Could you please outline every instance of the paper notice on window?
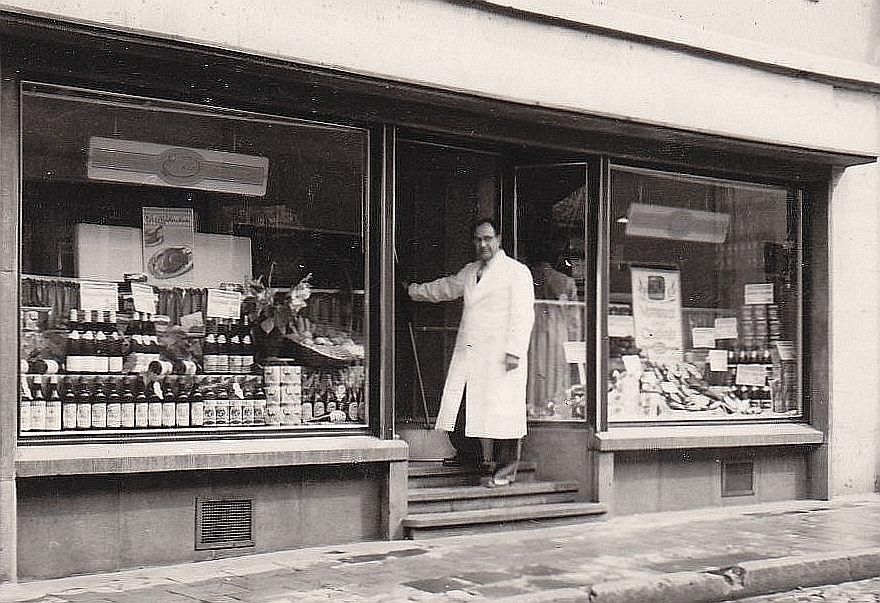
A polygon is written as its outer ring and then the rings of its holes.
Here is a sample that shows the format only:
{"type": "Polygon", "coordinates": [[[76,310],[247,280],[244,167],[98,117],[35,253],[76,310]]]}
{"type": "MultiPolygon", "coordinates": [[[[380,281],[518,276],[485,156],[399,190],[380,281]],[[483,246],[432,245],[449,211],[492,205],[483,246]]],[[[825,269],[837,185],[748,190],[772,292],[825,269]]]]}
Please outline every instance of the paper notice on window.
{"type": "Polygon", "coordinates": [[[626,372],[630,375],[640,376],[643,371],[642,359],[637,355],[623,355],[622,359],[626,372]]]}
{"type": "Polygon", "coordinates": [[[767,373],[764,365],[752,365],[745,364],[737,366],[735,379],[736,385],[753,386],[763,387],[766,383],[766,379],[767,373]]]}
{"type": "Polygon", "coordinates": [[[626,337],[633,337],[635,333],[633,316],[629,315],[609,315],[607,318],[607,322],[608,336],[621,338],[626,337]]]}
{"type": "Polygon", "coordinates": [[[726,350],[709,350],[709,370],[713,372],[726,372],[728,369],[728,355],[726,350]]]}
{"type": "Polygon", "coordinates": [[[737,318],[733,317],[727,318],[716,318],[714,322],[715,339],[738,339],[738,327],[737,318]]]}
{"type": "Polygon", "coordinates": [[[714,327],[694,327],[691,332],[692,336],[692,348],[715,348],[715,331],[714,327]]]}
{"type": "Polygon", "coordinates": [[[794,342],[789,341],[780,341],[776,343],[776,347],[779,355],[779,359],[783,361],[788,361],[796,359],[794,342]]]}
{"type": "Polygon", "coordinates": [[[238,320],[241,316],[241,308],[242,296],[240,292],[217,289],[208,289],[208,298],[206,312],[206,316],[211,318],[232,319],[238,320]]]}
{"type": "Polygon", "coordinates": [[[110,311],[117,311],[119,307],[118,292],[118,288],[116,283],[109,282],[89,281],[81,281],[79,286],[80,294],[80,309],[87,310],[110,311]]]}
{"type": "Polygon", "coordinates": [[[744,284],[744,303],[747,305],[772,304],[774,300],[773,287],[773,283],[758,283],[754,284],[744,284]]]}
{"type": "Polygon", "coordinates": [[[134,307],[135,311],[151,314],[156,314],[156,297],[152,286],[141,283],[131,283],[131,289],[134,307]]]}

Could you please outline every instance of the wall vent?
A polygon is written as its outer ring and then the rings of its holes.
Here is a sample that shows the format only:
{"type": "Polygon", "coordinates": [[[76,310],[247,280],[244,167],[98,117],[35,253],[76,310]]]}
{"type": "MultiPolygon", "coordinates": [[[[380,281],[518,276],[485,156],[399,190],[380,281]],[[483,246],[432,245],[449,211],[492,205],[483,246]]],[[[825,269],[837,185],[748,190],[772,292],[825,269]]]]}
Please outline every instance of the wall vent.
{"type": "Polygon", "coordinates": [[[722,464],[721,483],[722,487],[721,497],[746,496],[754,495],[754,463],[749,461],[744,461],[740,462],[726,462],[722,464]]]}
{"type": "Polygon", "coordinates": [[[253,533],[253,501],[249,499],[210,499],[196,498],[196,523],[195,546],[196,550],[233,548],[254,546],[253,533]]]}

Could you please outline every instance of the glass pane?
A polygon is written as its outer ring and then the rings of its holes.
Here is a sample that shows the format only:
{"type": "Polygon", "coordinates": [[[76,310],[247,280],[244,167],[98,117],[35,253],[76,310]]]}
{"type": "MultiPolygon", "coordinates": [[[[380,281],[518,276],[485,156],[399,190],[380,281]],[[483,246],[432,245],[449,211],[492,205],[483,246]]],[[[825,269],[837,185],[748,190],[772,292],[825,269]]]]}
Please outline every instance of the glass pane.
{"type": "Polygon", "coordinates": [[[800,206],[783,188],[704,179],[625,168],[614,168],[611,177],[610,291],[607,321],[609,344],[608,421],[666,421],[776,419],[801,417],[803,412],[800,390],[800,206]]]}
{"type": "Polygon", "coordinates": [[[585,255],[586,167],[583,163],[519,168],[516,173],[517,222],[518,226],[517,252],[520,260],[530,267],[535,285],[535,320],[529,354],[529,375],[527,400],[529,418],[543,420],[584,420],[586,416],[586,344],[584,320],[585,255]]]}
{"type": "Polygon", "coordinates": [[[21,384],[20,426],[23,436],[63,432],[190,431],[362,426],[367,415],[364,382],[364,250],[362,226],[368,141],[365,131],[248,114],[203,110],[198,107],[28,84],[22,93],[21,384]]]}

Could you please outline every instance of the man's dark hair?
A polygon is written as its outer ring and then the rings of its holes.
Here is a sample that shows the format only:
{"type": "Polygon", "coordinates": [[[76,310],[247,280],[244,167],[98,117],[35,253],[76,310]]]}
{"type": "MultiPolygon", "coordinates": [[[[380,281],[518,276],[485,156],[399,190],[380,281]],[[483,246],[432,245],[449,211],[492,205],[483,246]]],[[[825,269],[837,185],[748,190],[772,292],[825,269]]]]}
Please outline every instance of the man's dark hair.
{"type": "Polygon", "coordinates": [[[490,225],[493,229],[496,236],[501,236],[501,231],[497,221],[491,217],[482,217],[473,222],[471,232],[475,233],[477,228],[482,225],[486,224],[490,225]]]}

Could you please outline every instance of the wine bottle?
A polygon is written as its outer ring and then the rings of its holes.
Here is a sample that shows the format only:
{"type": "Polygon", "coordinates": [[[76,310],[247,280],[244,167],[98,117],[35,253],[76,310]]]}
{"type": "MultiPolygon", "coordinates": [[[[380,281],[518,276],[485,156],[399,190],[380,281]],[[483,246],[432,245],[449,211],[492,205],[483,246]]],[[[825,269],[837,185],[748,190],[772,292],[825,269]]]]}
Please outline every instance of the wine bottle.
{"type": "Polygon", "coordinates": [[[218,385],[215,391],[216,395],[215,422],[216,426],[225,426],[229,425],[229,408],[230,402],[229,395],[229,391],[225,380],[221,380],[218,385]]]}
{"type": "Polygon", "coordinates": [[[108,382],[109,391],[107,395],[106,428],[111,429],[120,429],[122,426],[122,398],[118,390],[118,381],[114,378],[108,382]]]}
{"type": "Polygon", "coordinates": [[[231,385],[231,390],[229,395],[228,414],[228,423],[232,426],[240,426],[242,422],[244,394],[241,383],[236,378],[231,385]]]}
{"type": "Polygon", "coordinates": [[[142,380],[138,385],[137,392],[134,399],[135,425],[136,428],[145,428],[149,426],[149,399],[146,390],[147,386],[146,382],[142,380]]]}
{"type": "Polygon", "coordinates": [[[62,403],[62,429],[66,431],[69,430],[75,430],[77,426],[77,399],[74,382],[65,376],[64,387],[64,397],[62,403]]]}
{"type": "Polygon", "coordinates": [[[107,397],[104,388],[103,378],[98,378],[95,382],[92,398],[91,413],[91,426],[95,429],[106,429],[107,425],[107,397]]]}
{"type": "Polygon", "coordinates": [[[217,403],[215,382],[209,382],[205,389],[203,397],[203,426],[212,426],[216,425],[216,409],[217,403]]]}
{"type": "Polygon", "coordinates": [[[149,386],[148,407],[148,427],[162,427],[163,405],[163,393],[161,383],[157,381],[153,381],[149,386]]]}
{"type": "Polygon", "coordinates": [[[19,432],[31,431],[32,427],[31,413],[33,396],[31,388],[26,375],[22,374],[20,378],[19,422],[19,432]]]}
{"type": "Polygon", "coordinates": [[[190,425],[197,427],[204,426],[205,416],[204,397],[202,389],[202,382],[197,383],[194,381],[190,396],[190,425]]]}
{"type": "Polygon", "coordinates": [[[45,425],[46,430],[51,431],[61,431],[62,427],[62,402],[60,394],[58,390],[59,385],[57,376],[54,375],[50,377],[49,390],[49,394],[46,400],[45,425]]]}
{"type": "Polygon", "coordinates": [[[166,376],[163,381],[162,394],[162,402],[161,427],[174,427],[176,423],[176,409],[177,407],[175,398],[174,381],[172,377],[166,376]]]}
{"type": "Polygon", "coordinates": [[[135,395],[132,387],[131,378],[127,376],[123,378],[123,389],[121,405],[121,427],[125,429],[130,429],[135,427],[135,395]]]}
{"type": "Polygon", "coordinates": [[[47,404],[43,390],[42,377],[35,377],[32,389],[33,396],[31,404],[31,429],[35,431],[46,431],[46,412],[47,404]]]}
{"type": "Polygon", "coordinates": [[[190,414],[191,408],[189,394],[190,386],[184,377],[178,378],[177,391],[175,397],[175,424],[179,427],[186,427],[190,426],[191,418],[190,414]]]}
{"type": "Polygon", "coordinates": [[[77,394],[76,428],[82,430],[91,428],[91,404],[92,400],[91,383],[84,377],[80,382],[80,388],[77,394]]]}

